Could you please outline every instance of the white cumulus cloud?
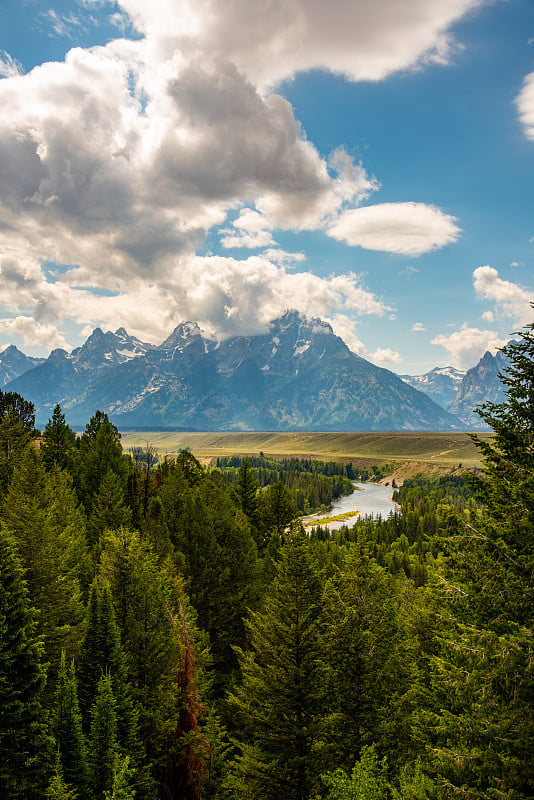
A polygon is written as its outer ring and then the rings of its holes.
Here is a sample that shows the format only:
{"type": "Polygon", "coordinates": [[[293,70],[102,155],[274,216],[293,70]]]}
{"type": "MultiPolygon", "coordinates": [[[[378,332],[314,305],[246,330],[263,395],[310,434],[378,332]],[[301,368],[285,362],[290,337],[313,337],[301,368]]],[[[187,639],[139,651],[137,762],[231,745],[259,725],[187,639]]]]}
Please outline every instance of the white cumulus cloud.
{"type": "Polygon", "coordinates": [[[301,71],[320,68],[343,74],[351,80],[381,80],[394,72],[429,62],[446,63],[455,45],[449,30],[451,25],[472,9],[483,4],[483,0],[366,0],[351,3],[344,0],[280,0],[252,3],[247,0],[194,0],[120,0],[120,4],[140,31],[151,37],[183,49],[201,46],[205,53],[221,54],[230,59],[258,86],[270,86],[301,71]]]}
{"type": "MultiPolygon", "coordinates": [[[[102,47],[71,49],[63,62],[42,64],[24,75],[10,56],[0,53],[0,251],[3,313],[8,321],[14,319],[29,343],[37,330],[51,343],[55,338],[48,331],[66,317],[80,324],[122,325],[145,339],[159,341],[180,318],[198,316],[220,334],[249,330],[292,305],[307,313],[328,315],[341,328],[350,315],[385,313],[386,306],[351,274],[321,279],[308,272],[292,275],[290,264],[302,256],[275,255],[275,230],[328,230],[334,236],[369,248],[416,255],[454,241],[460,233],[454,219],[433,207],[409,202],[357,209],[380,185],[340,147],[325,158],[306,137],[290,103],[271,87],[299,71],[316,68],[346,75],[351,80],[379,80],[396,71],[435,61],[446,61],[454,47],[449,27],[483,0],[363,0],[359,2],[298,0],[251,3],[247,0],[117,0],[115,22],[127,30],[125,15],[143,36],[135,40],[117,39],[102,47]],[[269,248],[273,259],[245,260],[198,258],[209,233],[224,225],[223,245],[269,248]],[[60,266],[51,282],[47,265],[52,262],[60,266]],[[240,212],[232,226],[225,221],[240,212]]],[[[50,15],[47,24],[58,33],[73,32],[80,19],[50,15]]],[[[101,0],[82,0],[86,10],[101,0]]]]}
{"type": "Polygon", "coordinates": [[[403,359],[398,352],[390,348],[379,348],[369,355],[373,362],[382,366],[386,365],[397,366],[403,362],[403,359]]]}
{"type": "Polygon", "coordinates": [[[515,283],[501,279],[497,270],[490,266],[480,266],[473,272],[474,288],[478,295],[486,300],[492,300],[495,304],[499,314],[506,317],[521,325],[534,321],[534,311],[531,305],[534,300],[534,291],[530,292],[515,283]]]}
{"type": "Polygon", "coordinates": [[[413,324],[412,328],[412,332],[423,332],[427,330],[425,326],[421,322],[417,322],[413,324]]]}
{"type": "Polygon", "coordinates": [[[461,369],[467,369],[475,365],[487,351],[494,353],[508,341],[500,337],[493,331],[474,328],[464,324],[460,330],[447,335],[440,334],[432,339],[432,343],[445,348],[450,355],[453,365],[461,369]]]}
{"type": "Polygon", "coordinates": [[[516,104],[518,108],[520,119],[524,129],[526,136],[530,139],[534,140],[534,71],[525,77],[523,87],[516,100],[516,104]]]}
{"type": "Polygon", "coordinates": [[[368,249],[415,256],[434,250],[456,241],[461,233],[455,218],[446,214],[436,207],[413,202],[378,204],[345,211],[330,225],[328,232],[332,237],[343,241],[352,246],[358,246],[368,249]]]}

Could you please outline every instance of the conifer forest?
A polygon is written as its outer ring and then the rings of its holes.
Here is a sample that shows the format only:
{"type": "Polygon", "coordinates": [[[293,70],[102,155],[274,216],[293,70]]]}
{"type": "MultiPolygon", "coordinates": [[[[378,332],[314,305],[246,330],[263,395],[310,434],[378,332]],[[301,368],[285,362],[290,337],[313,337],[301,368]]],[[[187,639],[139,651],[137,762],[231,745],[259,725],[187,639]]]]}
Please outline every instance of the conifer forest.
{"type": "Polygon", "coordinates": [[[394,491],[401,510],[385,519],[364,518],[333,532],[319,526],[305,532],[299,517],[350,491],[355,472],[351,467],[290,459],[227,460],[206,468],[187,449],[173,459],[160,460],[150,447],[124,453],[118,429],[97,410],[80,436],[75,435],[58,404],[40,437],[36,436],[32,405],[16,394],[0,394],[0,797],[4,800],[430,800],[525,800],[534,796],[534,326],[528,326],[504,349],[509,360],[504,403],[483,405],[478,411],[495,435],[478,443],[485,468],[475,474],[412,478],[394,491]]]}

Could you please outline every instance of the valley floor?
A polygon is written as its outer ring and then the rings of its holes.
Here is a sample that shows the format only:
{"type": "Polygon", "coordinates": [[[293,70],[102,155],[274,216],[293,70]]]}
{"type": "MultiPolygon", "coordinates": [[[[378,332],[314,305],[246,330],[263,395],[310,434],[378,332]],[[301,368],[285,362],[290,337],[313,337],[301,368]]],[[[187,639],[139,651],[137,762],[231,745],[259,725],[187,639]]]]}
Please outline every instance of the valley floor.
{"type": "MultiPolygon", "coordinates": [[[[472,469],[481,466],[480,453],[467,433],[433,432],[389,432],[385,433],[365,432],[237,432],[186,433],[129,431],[122,434],[122,444],[125,451],[133,447],[145,447],[149,445],[156,449],[160,456],[174,456],[182,449],[190,449],[197,458],[207,464],[218,456],[264,454],[271,457],[285,457],[292,456],[357,464],[363,467],[380,466],[391,463],[391,476],[398,482],[416,473],[435,474],[462,469],[472,469]]],[[[477,435],[486,440],[492,434],[485,432],[477,435]]]]}

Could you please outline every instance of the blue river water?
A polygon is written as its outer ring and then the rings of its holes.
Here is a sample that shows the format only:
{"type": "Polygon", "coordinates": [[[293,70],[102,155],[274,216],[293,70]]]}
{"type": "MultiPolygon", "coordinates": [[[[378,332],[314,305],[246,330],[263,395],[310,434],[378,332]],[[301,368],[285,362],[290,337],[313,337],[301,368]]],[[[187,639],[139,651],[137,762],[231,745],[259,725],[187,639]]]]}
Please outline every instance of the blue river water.
{"type": "MultiPolygon", "coordinates": [[[[399,510],[399,506],[390,500],[393,491],[392,487],[373,483],[354,482],[355,490],[352,494],[343,497],[333,503],[332,508],[328,512],[306,517],[306,521],[311,521],[315,518],[330,517],[350,511],[358,511],[361,518],[369,515],[387,517],[392,511],[399,510]]],[[[338,529],[344,525],[352,525],[358,517],[352,517],[348,520],[328,523],[322,526],[334,530],[338,529]]]]}

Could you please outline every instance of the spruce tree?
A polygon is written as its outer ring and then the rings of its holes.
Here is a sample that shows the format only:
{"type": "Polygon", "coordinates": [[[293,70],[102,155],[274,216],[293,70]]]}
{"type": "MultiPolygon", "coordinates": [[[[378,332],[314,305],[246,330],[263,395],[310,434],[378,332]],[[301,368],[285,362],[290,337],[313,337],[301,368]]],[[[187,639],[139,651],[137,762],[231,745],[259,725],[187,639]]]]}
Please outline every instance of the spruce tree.
{"type": "Polygon", "coordinates": [[[458,522],[454,536],[448,543],[449,556],[440,650],[433,662],[434,709],[430,712],[434,765],[444,797],[496,798],[509,797],[519,800],[534,797],[534,665],[532,657],[532,610],[534,603],[534,328],[531,324],[503,349],[510,365],[503,377],[507,394],[503,403],[483,405],[479,413],[495,434],[489,441],[475,438],[484,458],[484,474],[476,481],[484,506],[482,511],[458,522]]]}
{"type": "Polygon", "coordinates": [[[42,642],[37,635],[36,614],[31,605],[22,567],[13,543],[4,528],[0,526],[0,796],[14,800],[38,800],[43,796],[46,785],[46,770],[51,744],[46,732],[45,716],[40,700],[46,677],[42,661],[42,642]]]}
{"type": "Polygon", "coordinates": [[[400,749],[395,743],[403,740],[403,750],[409,747],[407,693],[412,678],[410,649],[402,632],[398,609],[399,601],[393,578],[369,556],[365,548],[360,543],[352,545],[344,561],[325,585],[323,604],[321,679],[324,707],[324,741],[321,748],[321,759],[328,768],[340,767],[350,772],[365,746],[376,744],[384,756],[392,746],[398,758],[400,749]]]}
{"type": "Polygon", "coordinates": [[[244,458],[238,470],[237,477],[236,487],[240,502],[241,507],[245,515],[254,529],[258,526],[258,504],[257,493],[260,486],[254,477],[250,462],[244,458]]]}
{"type": "Polygon", "coordinates": [[[90,785],[93,799],[98,800],[104,800],[105,794],[113,789],[116,759],[116,755],[118,751],[117,738],[117,721],[111,677],[103,674],[98,683],[96,696],[91,712],[91,728],[89,742],[90,785]]]}
{"type": "Polygon", "coordinates": [[[58,402],[54,408],[51,419],[46,423],[41,446],[41,450],[43,461],[47,469],[51,469],[55,465],[62,469],[72,472],[74,464],[74,459],[76,447],[76,433],[66,424],[65,416],[58,402]]]}
{"type": "Polygon", "coordinates": [[[104,412],[97,411],[87,425],[85,430],[80,439],[80,445],[77,453],[75,479],[75,483],[78,496],[88,514],[92,512],[94,503],[103,479],[108,471],[114,473],[120,481],[123,492],[125,491],[128,468],[127,460],[123,457],[119,431],[109,420],[108,416],[104,412]]]}
{"type": "Polygon", "coordinates": [[[73,663],[67,668],[65,654],[63,651],[61,659],[56,690],[54,711],[52,718],[51,730],[58,748],[61,768],[61,775],[68,784],[75,789],[79,800],[85,800],[88,796],[88,777],[85,744],[82,729],[82,719],[78,702],[76,677],[73,663]]]}
{"type": "Polygon", "coordinates": [[[318,621],[320,610],[320,587],[306,535],[298,528],[289,533],[273,584],[265,599],[263,611],[250,614],[248,623],[251,645],[250,651],[240,651],[240,662],[243,678],[242,683],[230,699],[236,713],[236,743],[239,753],[235,761],[230,785],[237,795],[248,800],[308,800],[317,779],[317,769],[313,749],[317,732],[318,710],[318,621]]]}
{"type": "Polygon", "coordinates": [[[84,612],[81,581],[82,574],[88,571],[88,556],[84,538],[84,530],[78,527],[79,519],[74,503],[74,496],[61,478],[66,474],[56,469],[50,474],[46,474],[38,452],[31,444],[24,451],[21,462],[15,472],[3,506],[3,523],[15,541],[21,556],[31,597],[40,612],[38,619],[39,631],[44,635],[45,657],[50,664],[48,693],[52,694],[62,649],[71,657],[76,653],[80,638],[84,612]]]}

